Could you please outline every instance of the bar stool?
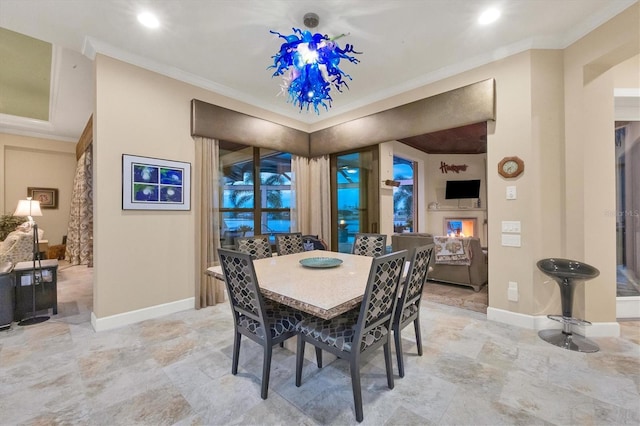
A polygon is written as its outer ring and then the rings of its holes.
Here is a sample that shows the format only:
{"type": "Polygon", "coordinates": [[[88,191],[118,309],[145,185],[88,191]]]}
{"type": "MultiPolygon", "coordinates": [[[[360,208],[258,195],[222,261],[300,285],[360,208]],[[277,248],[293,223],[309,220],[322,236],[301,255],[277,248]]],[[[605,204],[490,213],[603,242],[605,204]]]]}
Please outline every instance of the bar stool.
{"type": "Polygon", "coordinates": [[[552,329],[539,331],[539,337],[551,344],[570,350],[589,353],[596,352],[600,349],[595,343],[584,337],[572,334],[571,325],[591,325],[591,322],[581,319],[573,318],[572,313],[574,291],[578,281],[584,281],[592,279],[599,275],[599,270],[592,266],[578,261],[558,258],[547,258],[536,262],[539,270],[556,281],[559,286],[562,306],[562,315],[548,315],[548,318],[563,324],[562,330],[552,329]]]}

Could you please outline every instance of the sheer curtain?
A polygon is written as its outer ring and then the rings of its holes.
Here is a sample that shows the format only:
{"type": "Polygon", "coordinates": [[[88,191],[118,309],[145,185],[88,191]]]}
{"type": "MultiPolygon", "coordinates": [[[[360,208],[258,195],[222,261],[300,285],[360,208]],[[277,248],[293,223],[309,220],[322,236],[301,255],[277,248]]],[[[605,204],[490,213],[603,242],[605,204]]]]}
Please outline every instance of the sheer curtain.
{"type": "Polygon", "coordinates": [[[310,186],[309,179],[309,166],[307,158],[295,155],[291,156],[291,168],[292,172],[291,181],[291,232],[301,232],[304,234],[310,234],[309,205],[309,190],[310,186]]]}
{"type": "Polygon", "coordinates": [[[201,137],[195,137],[195,157],[194,178],[196,203],[194,203],[196,216],[196,229],[195,266],[195,309],[217,304],[224,301],[224,291],[222,282],[210,276],[205,274],[206,269],[216,264],[220,237],[219,214],[219,179],[218,175],[219,153],[217,140],[201,137]]]}
{"type": "Polygon", "coordinates": [[[69,223],[67,233],[67,237],[65,258],[73,265],[85,264],[92,268],[93,264],[93,203],[92,180],[92,144],[89,144],[77,161],[76,172],[74,178],[69,223]]]}
{"type": "Polygon", "coordinates": [[[292,232],[301,232],[305,234],[318,234],[330,247],[331,243],[330,164],[328,155],[309,159],[297,156],[292,156],[292,163],[294,195],[295,202],[292,201],[292,221],[291,228],[292,232]]]}

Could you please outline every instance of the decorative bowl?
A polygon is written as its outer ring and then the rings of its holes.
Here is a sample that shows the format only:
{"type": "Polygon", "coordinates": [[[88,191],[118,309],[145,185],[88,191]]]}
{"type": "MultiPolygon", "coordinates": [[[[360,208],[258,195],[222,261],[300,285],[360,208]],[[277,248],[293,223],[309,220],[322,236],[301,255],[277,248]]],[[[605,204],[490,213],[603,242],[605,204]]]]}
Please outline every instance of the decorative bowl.
{"type": "Polygon", "coordinates": [[[324,257],[313,257],[311,258],[301,259],[299,262],[302,266],[310,268],[330,268],[338,266],[344,262],[340,259],[336,258],[324,257]]]}

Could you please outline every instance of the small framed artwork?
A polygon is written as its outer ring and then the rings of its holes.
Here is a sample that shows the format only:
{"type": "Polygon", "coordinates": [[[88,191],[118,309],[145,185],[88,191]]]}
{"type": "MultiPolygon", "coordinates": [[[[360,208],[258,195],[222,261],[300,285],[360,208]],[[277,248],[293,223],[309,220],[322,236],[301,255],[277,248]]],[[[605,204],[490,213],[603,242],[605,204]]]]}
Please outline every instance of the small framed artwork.
{"type": "Polygon", "coordinates": [[[167,160],[123,154],[122,159],[122,210],[190,210],[190,189],[191,167],[190,163],[167,160]]]}
{"type": "Polygon", "coordinates": [[[32,199],[40,202],[40,207],[46,209],[58,209],[58,188],[49,188],[27,187],[27,196],[32,197],[32,199]]]}

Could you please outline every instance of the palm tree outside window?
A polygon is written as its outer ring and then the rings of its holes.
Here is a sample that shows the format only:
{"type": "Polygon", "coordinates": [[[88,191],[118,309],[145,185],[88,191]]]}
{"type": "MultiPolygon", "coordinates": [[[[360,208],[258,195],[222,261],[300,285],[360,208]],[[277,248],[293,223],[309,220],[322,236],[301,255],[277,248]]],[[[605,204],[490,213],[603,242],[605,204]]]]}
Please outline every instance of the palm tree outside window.
{"type": "Polygon", "coordinates": [[[291,154],[261,148],[249,147],[232,143],[220,142],[220,183],[221,247],[232,248],[235,244],[235,238],[254,235],[271,235],[272,244],[275,244],[275,233],[290,233],[291,185],[291,154]]]}

